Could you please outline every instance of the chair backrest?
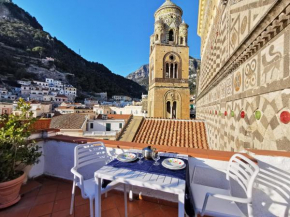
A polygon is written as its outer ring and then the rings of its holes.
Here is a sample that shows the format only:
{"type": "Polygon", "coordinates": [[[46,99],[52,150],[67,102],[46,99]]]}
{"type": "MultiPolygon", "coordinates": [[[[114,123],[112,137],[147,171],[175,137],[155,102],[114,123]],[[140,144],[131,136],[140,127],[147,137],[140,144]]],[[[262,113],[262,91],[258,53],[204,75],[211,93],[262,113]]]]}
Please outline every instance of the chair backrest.
{"type": "MultiPolygon", "coordinates": [[[[231,178],[237,182],[245,192],[247,196],[247,198],[251,198],[252,200],[252,194],[253,184],[259,172],[259,168],[257,164],[243,155],[241,154],[236,154],[231,157],[227,170],[227,180],[231,180],[228,178],[231,178]]],[[[232,188],[231,183],[230,181],[230,188],[232,188]]],[[[232,189],[230,189],[231,191],[232,193],[232,189]]]]}
{"type": "Polygon", "coordinates": [[[105,146],[103,142],[95,142],[93,143],[84,144],[80,145],[77,145],[74,150],[74,166],[78,168],[78,169],[82,167],[86,166],[90,164],[99,162],[103,161],[103,162],[107,163],[108,159],[107,151],[105,146]]]}

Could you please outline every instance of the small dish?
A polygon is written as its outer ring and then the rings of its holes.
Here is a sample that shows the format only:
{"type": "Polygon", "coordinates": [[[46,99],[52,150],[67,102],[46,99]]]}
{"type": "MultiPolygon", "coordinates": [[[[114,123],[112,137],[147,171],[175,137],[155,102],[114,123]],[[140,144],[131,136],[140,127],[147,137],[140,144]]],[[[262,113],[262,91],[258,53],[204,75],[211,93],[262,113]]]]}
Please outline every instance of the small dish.
{"type": "Polygon", "coordinates": [[[135,153],[131,153],[127,152],[129,153],[124,153],[120,154],[117,156],[117,160],[121,161],[122,162],[131,162],[136,160],[137,159],[137,155],[135,153]]]}
{"type": "Polygon", "coordinates": [[[186,165],[183,160],[176,158],[168,158],[162,161],[162,166],[164,166],[166,168],[174,170],[184,169],[186,166],[186,165]]]}

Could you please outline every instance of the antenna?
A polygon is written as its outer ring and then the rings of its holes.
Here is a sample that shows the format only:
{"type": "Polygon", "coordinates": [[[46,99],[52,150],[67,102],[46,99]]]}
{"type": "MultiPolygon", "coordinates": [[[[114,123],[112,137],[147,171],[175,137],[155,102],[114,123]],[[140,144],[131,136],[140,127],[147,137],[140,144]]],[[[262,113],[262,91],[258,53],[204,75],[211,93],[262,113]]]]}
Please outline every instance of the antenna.
{"type": "Polygon", "coordinates": [[[80,48],[79,50],[79,54],[81,57],[80,48]]]}

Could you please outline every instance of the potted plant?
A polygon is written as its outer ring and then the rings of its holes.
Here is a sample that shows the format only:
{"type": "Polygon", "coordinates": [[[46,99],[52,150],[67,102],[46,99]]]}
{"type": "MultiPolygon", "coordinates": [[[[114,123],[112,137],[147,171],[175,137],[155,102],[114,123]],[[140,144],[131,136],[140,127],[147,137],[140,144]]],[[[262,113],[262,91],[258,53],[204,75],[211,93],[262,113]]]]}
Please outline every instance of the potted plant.
{"type": "Polygon", "coordinates": [[[23,171],[26,166],[37,164],[42,153],[39,150],[39,148],[34,141],[29,140],[35,120],[31,111],[30,112],[31,106],[22,99],[18,100],[17,107],[16,106],[17,115],[12,114],[8,115],[2,115],[0,118],[0,209],[7,207],[16,203],[21,199],[19,193],[23,180],[27,177],[23,171]]]}

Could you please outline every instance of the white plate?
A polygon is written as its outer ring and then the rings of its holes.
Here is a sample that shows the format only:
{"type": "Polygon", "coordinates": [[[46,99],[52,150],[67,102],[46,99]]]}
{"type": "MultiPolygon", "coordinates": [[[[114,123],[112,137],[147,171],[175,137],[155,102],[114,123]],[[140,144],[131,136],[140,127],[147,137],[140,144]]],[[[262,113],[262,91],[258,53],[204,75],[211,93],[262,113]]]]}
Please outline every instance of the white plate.
{"type": "Polygon", "coordinates": [[[183,168],[185,164],[183,160],[176,158],[167,158],[163,160],[165,166],[166,165],[167,167],[174,168],[183,168]]]}
{"type": "Polygon", "coordinates": [[[185,168],[186,167],[186,163],[185,165],[184,163],[182,167],[172,167],[168,166],[165,162],[164,164],[164,160],[162,163],[162,166],[168,169],[173,170],[180,170],[185,168]]]}
{"type": "Polygon", "coordinates": [[[123,153],[118,155],[117,157],[117,161],[118,160],[122,162],[129,162],[133,161],[137,159],[137,155],[135,153],[131,153],[127,152],[128,153],[123,153]]]}

